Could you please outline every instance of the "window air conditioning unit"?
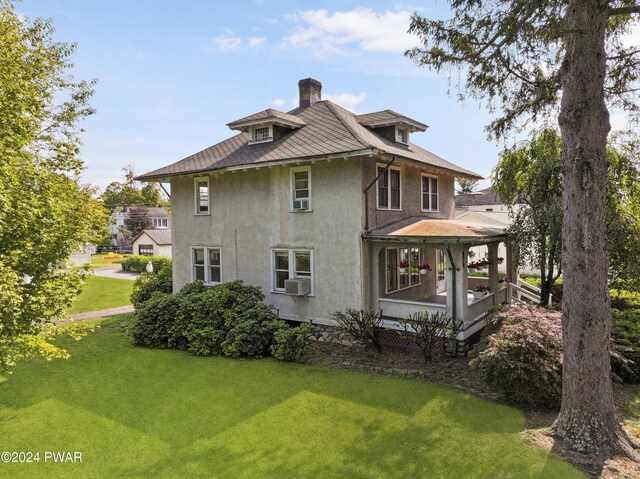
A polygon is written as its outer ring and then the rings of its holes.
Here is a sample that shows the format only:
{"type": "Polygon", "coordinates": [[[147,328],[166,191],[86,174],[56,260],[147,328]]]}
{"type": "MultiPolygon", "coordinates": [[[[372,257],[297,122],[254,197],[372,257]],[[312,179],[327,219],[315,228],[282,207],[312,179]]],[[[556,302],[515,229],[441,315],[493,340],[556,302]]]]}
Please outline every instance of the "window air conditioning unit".
{"type": "Polygon", "coordinates": [[[308,210],[309,208],[309,200],[307,199],[301,199],[299,200],[294,200],[293,203],[293,209],[296,210],[308,210]]]}
{"type": "Polygon", "coordinates": [[[295,278],[291,279],[285,280],[285,293],[294,296],[303,296],[311,293],[311,283],[309,278],[295,278]]]}

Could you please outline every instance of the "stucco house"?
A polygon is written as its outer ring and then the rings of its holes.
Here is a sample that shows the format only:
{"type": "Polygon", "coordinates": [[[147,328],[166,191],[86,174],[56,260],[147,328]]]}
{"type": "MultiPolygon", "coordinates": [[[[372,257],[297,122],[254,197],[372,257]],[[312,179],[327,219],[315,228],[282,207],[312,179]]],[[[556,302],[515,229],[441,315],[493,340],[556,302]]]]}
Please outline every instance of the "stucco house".
{"type": "Polygon", "coordinates": [[[146,229],[141,232],[133,239],[132,246],[133,254],[139,255],[160,256],[171,257],[172,253],[172,239],[171,230],[165,229],[146,229]]]}
{"type": "MultiPolygon", "coordinates": [[[[133,252],[132,241],[133,240],[122,234],[122,227],[124,229],[125,221],[129,216],[131,211],[132,205],[120,205],[112,211],[108,226],[110,230],[112,246],[119,251],[133,252]]],[[[158,207],[148,207],[148,214],[152,222],[153,229],[170,231],[171,225],[171,215],[164,206],[158,207]]]]}
{"type": "Polygon", "coordinates": [[[237,279],[260,286],[283,319],[332,325],[331,312],[349,307],[383,310],[386,327],[397,327],[396,319],[417,311],[443,311],[466,322],[458,338],[460,346],[484,325],[483,316],[495,305],[507,301],[507,288],[498,283],[496,252],[499,244],[508,240],[503,228],[455,219],[454,179],[479,179],[480,175],[458,166],[412,143],[411,136],[425,132],[428,125],[390,110],[358,115],[321,98],[321,83],[311,78],[299,81],[299,107],[286,113],[270,108],[231,122],[227,125],[238,134],[172,164],[140,176],[138,180],[171,183],[174,289],[199,278],[209,285],[237,279]],[[477,245],[487,245],[490,260],[488,285],[492,292],[477,300],[470,293],[467,277],[468,249],[477,245]]]}

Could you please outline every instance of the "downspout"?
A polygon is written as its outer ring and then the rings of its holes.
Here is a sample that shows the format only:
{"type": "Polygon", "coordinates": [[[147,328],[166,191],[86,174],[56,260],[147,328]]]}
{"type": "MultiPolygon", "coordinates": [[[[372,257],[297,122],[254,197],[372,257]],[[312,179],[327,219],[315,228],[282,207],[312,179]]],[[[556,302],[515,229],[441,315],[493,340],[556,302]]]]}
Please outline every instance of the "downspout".
{"type": "Polygon", "coordinates": [[[456,273],[458,269],[455,264],[450,248],[450,245],[447,245],[446,249],[451,266],[452,276],[452,318],[454,321],[457,320],[457,300],[456,273]]]}
{"type": "Polygon", "coordinates": [[[379,173],[371,183],[364,189],[365,201],[365,232],[369,232],[369,220],[368,205],[369,207],[368,200],[368,194],[371,187],[376,184],[380,177],[387,172],[391,165],[395,162],[396,158],[397,157],[393,156],[391,161],[387,164],[383,171],[379,173]]]}

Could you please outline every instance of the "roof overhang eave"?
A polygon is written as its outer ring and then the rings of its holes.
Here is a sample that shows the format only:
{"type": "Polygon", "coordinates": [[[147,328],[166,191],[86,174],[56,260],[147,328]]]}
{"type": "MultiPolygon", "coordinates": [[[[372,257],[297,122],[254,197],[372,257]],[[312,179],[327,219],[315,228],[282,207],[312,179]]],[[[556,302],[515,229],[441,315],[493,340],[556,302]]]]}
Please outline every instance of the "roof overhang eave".
{"type": "Polygon", "coordinates": [[[276,166],[299,165],[324,161],[330,161],[343,159],[345,160],[352,157],[361,156],[371,156],[382,153],[374,148],[370,147],[365,149],[328,155],[305,157],[247,164],[237,165],[219,168],[211,168],[207,169],[183,172],[167,175],[168,174],[158,175],[142,175],[135,178],[137,181],[146,182],[168,182],[171,178],[189,176],[196,177],[213,172],[238,171],[242,171],[254,169],[269,168],[276,166]]]}
{"type": "Polygon", "coordinates": [[[481,237],[437,236],[412,236],[390,235],[371,235],[366,233],[362,235],[363,240],[381,242],[433,244],[463,244],[471,246],[495,242],[501,242],[506,240],[510,237],[507,233],[495,235],[489,235],[481,237]]]}

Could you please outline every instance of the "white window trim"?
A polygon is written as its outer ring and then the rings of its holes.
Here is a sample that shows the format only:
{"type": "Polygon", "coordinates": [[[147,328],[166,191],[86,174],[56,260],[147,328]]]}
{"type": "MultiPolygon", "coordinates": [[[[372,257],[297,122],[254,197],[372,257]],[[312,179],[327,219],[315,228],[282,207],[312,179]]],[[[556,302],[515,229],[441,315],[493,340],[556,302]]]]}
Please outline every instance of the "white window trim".
{"type": "MultiPolygon", "coordinates": [[[[385,286],[385,294],[390,294],[395,293],[419,286],[422,284],[421,279],[422,279],[420,273],[418,276],[418,283],[411,285],[411,281],[409,276],[409,285],[404,287],[400,287],[400,277],[399,266],[396,266],[398,277],[398,288],[394,290],[388,290],[388,277],[389,267],[387,259],[387,250],[392,249],[397,250],[397,257],[399,262],[400,255],[399,251],[400,249],[409,248],[409,259],[410,257],[411,251],[412,246],[402,247],[386,247],[384,250],[385,274],[384,278],[385,286]]],[[[420,251],[422,248],[418,246],[419,254],[419,258],[418,262],[420,263],[420,255],[424,253],[420,251]]],[[[409,273],[404,273],[411,275],[410,270],[409,273]]],[[[417,246],[413,246],[414,249],[417,246]]]]}
{"type": "Polygon", "coordinates": [[[210,215],[211,209],[211,194],[210,181],[209,177],[198,177],[194,179],[194,209],[195,215],[200,216],[206,216],[210,215]],[[207,201],[207,212],[205,213],[198,211],[198,201],[199,197],[198,182],[202,181],[206,181],[208,194],[207,201]]]}
{"type": "Polygon", "coordinates": [[[205,261],[204,266],[204,275],[205,279],[204,284],[207,286],[213,286],[221,284],[224,282],[223,271],[223,258],[222,247],[218,246],[199,246],[195,245],[190,247],[190,260],[189,262],[191,270],[191,282],[196,281],[194,271],[195,267],[194,262],[194,250],[199,249],[203,249],[205,261]],[[214,282],[210,281],[210,274],[208,261],[209,257],[209,250],[218,250],[220,257],[220,282],[214,282]]]}
{"type": "Polygon", "coordinates": [[[271,265],[270,269],[271,279],[271,293],[280,294],[286,294],[284,289],[277,289],[275,286],[275,252],[288,252],[289,279],[296,278],[295,273],[295,253],[298,252],[309,253],[310,257],[310,264],[311,276],[309,277],[310,281],[310,293],[306,296],[311,297],[315,297],[315,285],[314,262],[314,253],[313,249],[307,248],[271,248],[270,251],[271,265]]]}
{"type": "MultiPolygon", "coordinates": [[[[402,173],[402,168],[393,166],[390,166],[387,170],[387,172],[394,170],[399,172],[400,176],[400,208],[391,208],[391,177],[388,173],[388,186],[387,207],[380,207],[379,199],[379,195],[378,180],[375,185],[376,189],[376,209],[383,211],[402,211],[403,197],[403,183],[404,181],[402,173]]],[[[379,174],[379,168],[386,168],[386,164],[377,163],[375,171],[377,177],[379,174]]]]}
{"type": "Polygon", "coordinates": [[[420,206],[422,212],[439,212],[440,197],[440,193],[441,185],[438,176],[423,173],[421,174],[420,193],[420,206]],[[423,186],[424,178],[429,178],[429,201],[431,204],[431,179],[436,179],[438,186],[438,192],[436,193],[437,197],[437,204],[435,209],[424,209],[423,198],[423,186]]]}
{"type": "Polygon", "coordinates": [[[395,138],[396,142],[401,144],[408,145],[409,145],[409,132],[408,128],[404,127],[400,127],[396,125],[395,128],[395,138]],[[401,141],[400,139],[399,130],[404,130],[405,134],[406,141],[401,141]]]}
{"type": "Polygon", "coordinates": [[[254,125],[249,128],[249,145],[255,144],[259,144],[273,141],[273,124],[268,123],[264,124],[254,125]],[[268,138],[260,141],[254,141],[254,130],[258,128],[268,128],[269,132],[268,134],[268,138]]]}
{"type": "Polygon", "coordinates": [[[168,229],[168,219],[166,218],[153,218],[154,228],[157,229],[168,229]],[[157,226],[157,224],[161,224],[162,223],[166,223],[166,225],[157,226]]]}
{"type": "Polygon", "coordinates": [[[312,179],[311,166],[302,166],[298,167],[290,168],[290,212],[295,213],[305,213],[313,211],[312,206],[312,179]],[[308,172],[308,189],[309,193],[308,198],[309,206],[307,210],[302,210],[294,209],[293,206],[295,186],[295,173],[303,171],[308,172]]]}

